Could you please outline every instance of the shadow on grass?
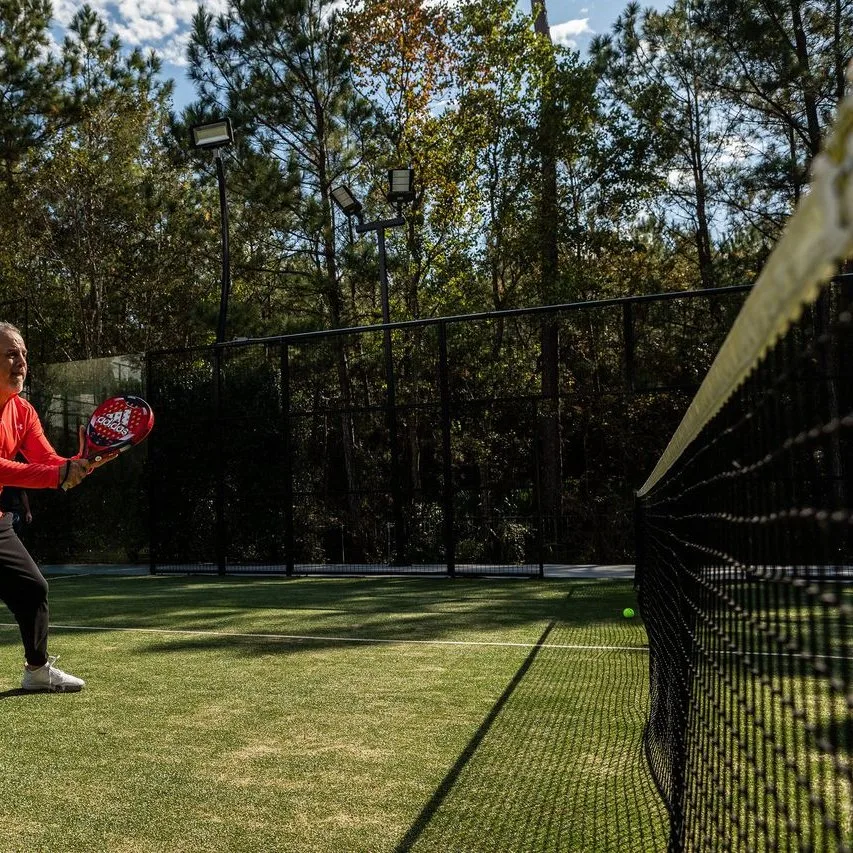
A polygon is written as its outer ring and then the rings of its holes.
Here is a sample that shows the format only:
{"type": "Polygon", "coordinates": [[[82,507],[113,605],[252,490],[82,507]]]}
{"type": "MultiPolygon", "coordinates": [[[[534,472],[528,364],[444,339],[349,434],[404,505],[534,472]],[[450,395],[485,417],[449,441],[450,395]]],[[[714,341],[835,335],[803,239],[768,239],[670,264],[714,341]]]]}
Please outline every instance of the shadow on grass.
{"type": "Polygon", "coordinates": [[[667,814],[650,775],[641,744],[648,702],[646,657],[635,652],[614,650],[575,650],[558,647],[567,636],[565,627],[556,622],[549,627],[398,845],[394,853],[444,853],[449,850],[482,851],[588,851],[596,853],[666,850],[668,833],[667,814]]]}
{"type": "MultiPolygon", "coordinates": [[[[589,630],[622,631],[622,643],[626,627],[618,617],[623,607],[635,603],[631,581],[571,580],[552,581],[425,578],[192,578],[149,576],[118,578],[66,578],[51,584],[51,624],[85,631],[87,625],[99,630],[144,629],[164,632],[159,642],[146,641],[147,649],[158,653],[210,649],[245,654],[249,645],[264,653],[289,654],[308,643],[333,647],[352,642],[455,639],[511,631],[540,633],[542,625],[555,620],[589,630]]],[[[637,644],[645,644],[645,637],[635,632],[637,644]]]]}
{"type": "Polygon", "coordinates": [[[79,691],[60,691],[47,689],[37,690],[24,690],[20,688],[16,688],[3,691],[0,691],[0,700],[21,697],[28,697],[51,696],[64,697],[79,693],[79,691]]]}
{"type": "Polygon", "coordinates": [[[552,621],[547,627],[506,688],[442,782],[413,825],[396,849],[396,853],[409,853],[456,783],[462,771],[474,754],[508,700],[532,664],[554,626],[552,621]]]}
{"type": "Polygon", "coordinates": [[[0,700],[18,697],[27,697],[35,695],[38,695],[37,692],[31,691],[26,691],[20,688],[15,689],[11,689],[3,691],[0,691],[0,700]]]}

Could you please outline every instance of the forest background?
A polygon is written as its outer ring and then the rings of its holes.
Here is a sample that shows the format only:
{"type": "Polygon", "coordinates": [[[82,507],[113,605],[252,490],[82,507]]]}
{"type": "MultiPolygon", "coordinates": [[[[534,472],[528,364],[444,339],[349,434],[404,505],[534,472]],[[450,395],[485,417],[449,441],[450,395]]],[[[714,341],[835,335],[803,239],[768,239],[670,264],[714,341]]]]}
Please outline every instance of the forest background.
{"type": "Polygon", "coordinates": [[[853,54],[853,2],[845,0],[677,0],[663,13],[628,4],[608,35],[595,38],[588,58],[550,41],[546,4],[534,1],[526,14],[509,0],[463,2],[284,0],[233,0],[218,17],[198,8],[187,53],[196,99],[177,114],[172,108],[172,82],[162,79],[157,54],[126,50],[90,6],[80,7],[59,50],[49,50],[52,7],[47,0],[4,0],[0,5],[0,221],[0,300],[26,300],[31,348],[39,360],[62,361],[212,342],[219,305],[220,231],[216,177],[210,157],[190,149],[188,127],[227,114],[235,126],[236,144],[225,151],[231,234],[232,289],[228,338],[376,323],[380,317],[375,240],[353,238],[349,223],[331,204],[330,188],[346,182],[365,203],[368,217],[389,215],[384,195],[388,167],[413,166],[417,191],[404,228],[388,232],[392,316],[396,320],[752,282],[809,180],[809,166],[846,86],[845,69],[853,54]]]}
{"type": "MultiPolygon", "coordinates": [[[[177,112],[157,53],[125,49],[102,17],[86,4],[76,11],[61,47],[52,48],[50,0],[0,0],[0,297],[8,319],[25,320],[38,391],[38,365],[213,345],[220,306],[221,235],[216,165],[190,145],[190,126],[228,115],[236,141],[224,153],[230,223],[231,288],[226,340],[372,325],[382,321],[376,240],[360,237],[331,201],[331,188],[347,183],[364,203],[367,219],[388,217],[387,169],[413,167],[416,197],[405,209],[406,225],[387,232],[391,319],[402,321],[752,283],[808,185],[810,164],[849,84],[845,72],[853,54],[853,0],[676,0],[662,12],[628,4],[607,35],[596,36],[586,57],[551,40],[546,3],[509,0],[360,0],[229,0],[220,14],[197,8],[186,56],[196,98],[177,112]]],[[[387,499],[360,505],[360,493],[392,491],[398,551],[414,542],[412,517],[434,532],[438,509],[425,472],[446,465],[443,479],[458,490],[456,513],[474,530],[522,529],[515,548],[496,547],[497,559],[529,562],[533,515],[551,520],[554,560],[630,560],[632,493],[665,443],[686,402],[683,397],[637,396],[625,380],[621,315],[571,331],[554,313],[511,339],[502,321],[463,336],[450,361],[465,399],[539,399],[532,422],[478,421],[475,431],[455,422],[450,456],[442,460],[423,414],[400,414],[399,433],[356,427],[353,414],[383,406],[385,380],[358,367],[379,353],[366,337],[340,340],[315,364],[306,356],[304,451],[290,485],[311,504],[297,519],[304,559],[331,560],[322,531],[347,531],[346,551],[370,562],[394,550],[369,525],[385,529],[387,499]],[[511,473],[531,451],[535,433],[537,481],[511,473]],[[327,416],[333,398],[347,404],[340,418],[327,416]]],[[[673,310],[645,315],[641,331],[658,375],[685,391],[708,364],[731,317],[708,301],[675,334],[673,310]]],[[[268,488],[256,488],[267,471],[261,454],[216,502],[188,475],[157,490],[171,520],[197,506],[225,530],[224,511],[210,514],[211,506],[229,506],[231,531],[257,528],[242,521],[239,495],[274,495],[279,473],[268,488]]],[[[157,400],[209,399],[211,377],[189,355],[159,374],[157,400]]],[[[434,393],[433,368],[415,378],[421,344],[416,336],[395,352],[397,379],[434,393]]],[[[215,470],[220,450],[182,452],[197,474],[215,470]]],[[[263,398],[264,370],[240,374],[247,401],[263,398]]],[[[122,546],[132,560],[145,550],[144,500],[132,542],[122,546]]],[[[91,537],[63,545],[62,559],[96,554],[91,537]]],[[[271,547],[241,543],[239,553],[283,553],[278,541],[271,547]]],[[[46,502],[44,516],[70,517],[67,507],[46,502]]],[[[487,536],[474,533],[470,558],[478,560],[487,536]]],[[[237,431],[240,443],[259,429],[248,421],[237,431]]],[[[422,549],[421,559],[435,560],[440,543],[422,549]]],[[[189,516],[175,530],[197,529],[189,516]]]]}

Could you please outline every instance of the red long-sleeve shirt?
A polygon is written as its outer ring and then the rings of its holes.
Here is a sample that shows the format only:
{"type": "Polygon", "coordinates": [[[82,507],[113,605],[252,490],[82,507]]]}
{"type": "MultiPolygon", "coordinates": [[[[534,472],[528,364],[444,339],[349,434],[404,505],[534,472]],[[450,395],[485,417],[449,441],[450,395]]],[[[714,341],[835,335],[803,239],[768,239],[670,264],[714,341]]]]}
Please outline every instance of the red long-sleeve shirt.
{"type": "Polygon", "coordinates": [[[58,455],[45,436],[39,417],[31,404],[15,394],[7,402],[0,412],[0,492],[4,485],[26,488],[58,488],[60,467],[66,462],[66,458],[58,455]],[[28,461],[24,463],[13,461],[19,453],[28,461]]]}

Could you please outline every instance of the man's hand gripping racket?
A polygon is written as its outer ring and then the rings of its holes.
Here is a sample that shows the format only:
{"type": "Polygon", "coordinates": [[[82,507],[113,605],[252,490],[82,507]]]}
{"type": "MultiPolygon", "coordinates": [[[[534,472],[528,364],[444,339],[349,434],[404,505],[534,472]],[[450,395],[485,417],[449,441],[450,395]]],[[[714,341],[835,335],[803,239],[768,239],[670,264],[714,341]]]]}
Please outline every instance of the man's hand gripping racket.
{"type": "Polygon", "coordinates": [[[139,396],[123,395],[109,398],[99,405],[92,415],[87,426],[81,429],[80,460],[85,460],[88,464],[79,466],[80,470],[74,470],[74,460],[69,462],[61,488],[67,490],[80,482],[86,474],[145,439],[154,426],[154,415],[150,406],[139,396]]]}

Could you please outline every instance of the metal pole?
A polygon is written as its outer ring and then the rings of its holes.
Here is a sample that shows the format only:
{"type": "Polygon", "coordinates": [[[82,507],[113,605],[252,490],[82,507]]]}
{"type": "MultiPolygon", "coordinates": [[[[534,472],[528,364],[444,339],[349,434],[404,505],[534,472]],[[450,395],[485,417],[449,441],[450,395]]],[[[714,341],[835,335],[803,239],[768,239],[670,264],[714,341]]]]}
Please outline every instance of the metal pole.
{"type": "Polygon", "coordinates": [[[623,339],[625,355],[625,375],[628,392],[633,392],[635,388],[635,346],[633,313],[631,303],[625,302],[623,306],[623,339]]]}
{"type": "Polygon", "coordinates": [[[225,465],[223,411],[223,375],[222,367],[223,351],[222,347],[216,346],[213,351],[214,393],[215,397],[216,431],[217,442],[215,450],[216,454],[216,472],[214,517],[215,527],[215,552],[218,575],[225,575],[227,562],[227,536],[225,512],[226,497],[225,492],[225,465]]]}
{"type": "Polygon", "coordinates": [[[376,226],[378,242],[381,306],[384,327],[383,338],[387,392],[387,423],[389,434],[392,487],[392,509],[394,529],[393,565],[402,565],[406,564],[404,518],[400,491],[402,483],[398,443],[396,407],[396,395],[391,332],[386,257],[385,232],[383,223],[376,226]]]}
{"type": "MultiPolygon", "coordinates": [[[[149,571],[151,575],[156,574],[158,560],[160,551],[159,540],[158,518],[157,514],[158,504],[152,497],[155,491],[154,484],[154,474],[159,468],[156,459],[156,443],[148,442],[148,463],[143,467],[145,490],[148,500],[149,571]]],[[[143,392],[147,400],[151,401],[153,397],[154,384],[153,361],[150,353],[145,353],[145,380],[143,392]]],[[[158,401],[154,399],[155,407],[158,401]]]]}
{"type": "Polygon", "coordinates": [[[377,228],[377,233],[379,256],[379,267],[381,290],[381,302],[383,322],[386,325],[390,323],[390,313],[388,291],[388,283],[386,263],[385,228],[380,224],[377,228]]]}
{"type": "MultiPolygon", "coordinates": [[[[536,539],[538,555],[538,575],[540,579],[544,578],[544,554],[545,550],[543,509],[542,502],[542,461],[543,455],[541,450],[542,438],[541,433],[535,432],[533,436],[534,476],[534,484],[536,508],[536,539]]],[[[534,423],[538,423],[540,418],[534,417],[534,423]]]]}
{"type": "MultiPolygon", "coordinates": [[[[214,350],[215,396],[218,441],[217,454],[218,458],[215,508],[216,540],[216,556],[219,575],[226,574],[227,554],[227,546],[225,508],[225,470],[224,457],[223,392],[222,361],[224,353],[218,345],[214,350]]],[[[216,340],[217,345],[225,341],[228,301],[230,290],[230,261],[228,216],[224,166],[221,154],[221,149],[214,149],[217,174],[220,205],[221,237],[221,295],[216,340]]]]}
{"type": "Polygon", "coordinates": [[[445,553],[448,575],[455,577],[455,524],[453,471],[452,464],[451,419],[448,359],[447,323],[439,323],[439,367],[441,410],[443,476],[443,506],[445,553]]]}
{"type": "Polygon", "coordinates": [[[377,231],[378,244],[381,304],[384,328],[383,335],[387,392],[387,427],[389,432],[391,472],[392,511],[395,530],[395,543],[393,561],[394,565],[407,565],[407,551],[401,490],[403,480],[400,466],[397,433],[396,400],[390,317],[386,257],[385,228],[405,225],[405,219],[400,215],[395,218],[365,223],[360,221],[356,228],[356,233],[361,234],[371,231],[377,231]]]}
{"type": "Polygon", "coordinates": [[[294,527],[294,502],[293,469],[292,459],[293,451],[291,420],[291,392],[289,346],[285,342],[281,349],[280,364],[281,370],[282,418],[284,465],[283,470],[284,485],[285,537],[285,550],[286,574],[292,577],[295,566],[294,527]]]}
{"type": "Polygon", "coordinates": [[[229,229],[224,166],[221,154],[221,149],[217,148],[214,152],[214,157],[216,164],[220,204],[222,261],[221,266],[221,297],[216,341],[221,344],[225,340],[227,317],[228,302],[230,291],[230,266],[229,229]]]}

